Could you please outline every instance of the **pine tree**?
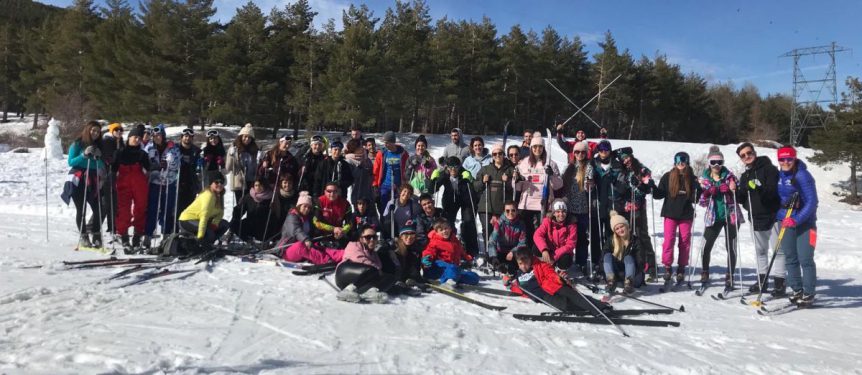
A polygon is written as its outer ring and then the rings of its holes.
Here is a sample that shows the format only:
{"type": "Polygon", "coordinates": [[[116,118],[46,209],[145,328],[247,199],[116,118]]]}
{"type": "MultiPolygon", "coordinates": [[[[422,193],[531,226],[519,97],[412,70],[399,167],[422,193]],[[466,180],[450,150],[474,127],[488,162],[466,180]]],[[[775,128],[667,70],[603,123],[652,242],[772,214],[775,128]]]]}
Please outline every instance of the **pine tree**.
{"type": "Polygon", "coordinates": [[[811,145],[818,150],[810,160],[821,166],[847,163],[850,170],[850,178],[849,182],[850,194],[844,201],[851,204],[857,204],[862,203],[858,191],[858,171],[862,164],[862,82],[857,78],[849,77],[845,82],[849,91],[842,93],[842,101],[831,109],[836,113],[836,120],[825,129],[814,131],[810,138],[811,145]]]}
{"type": "Polygon", "coordinates": [[[267,50],[274,58],[274,64],[279,77],[278,81],[277,97],[283,102],[279,104],[279,117],[286,126],[298,129],[302,124],[318,122],[313,116],[312,108],[318,99],[317,80],[325,67],[326,55],[321,48],[322,43],[318,40],[313,24],[316,14],[306,0],[302,0],[286,6],[283,10],[273,9],[270,15],[270,33],[267,50]]]}

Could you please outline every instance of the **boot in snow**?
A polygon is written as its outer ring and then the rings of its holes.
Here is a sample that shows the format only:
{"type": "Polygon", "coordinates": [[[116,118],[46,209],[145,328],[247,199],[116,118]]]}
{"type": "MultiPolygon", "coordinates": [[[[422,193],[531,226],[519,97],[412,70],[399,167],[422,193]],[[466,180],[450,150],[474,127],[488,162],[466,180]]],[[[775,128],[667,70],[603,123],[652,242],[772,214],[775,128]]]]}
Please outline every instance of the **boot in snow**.
{"type": "Polygon", "coordinates": [[[90,241],[89,235],[83,232],[80,236],[78,246],[81,247],[93,247],[92,243],[90,241]]]}
{"type": "Polygon", "coordinates": [[[387,303],[389,298],[385,292],[381,292],[378,288],[371,288],[359,296],[364,300],[373,303],[387,303]]]}
{"type": "Polygon", "coordinates": [[[149,236],[143,236],[143,238],[141,242],[141,247],[145,249],[149,249],[151,246],[151,240],[149,236]]]}
{"type": "Polygon", "coordinates": [[[732,288],[732,279],[733,275],[729,273],[728,272],[725,276],[724,286],[725,290],[731,290],[732,288]]]}
{"type": "Polygon", "coordinates": [[[613,276],[609,276],[607,279],[606,289],[606,293],[610,294],[614,293],[616,287],[616,283],[613,276]]]}
{"type": "Polygon", "coordinates": [[[137,249],[138,248],[140,247],[141,243],[141,236],[136,234],[132,237],[132,241],[131,246],[137,249]]]}
{"type": "Polygon", "coordinates": [[[809,308],[813,306],[815,295],[811,294],[804,294],[796,303],[798,308],[809,308]]]}
{"type": "Polygon", "coordinates": [[[685,280],[685,267],[679,266],[678,267],[676,275],[676,283],[679,284],[683,283],[685,280]]]}
{"type": "Polygon", "coordinates": [[[794,304],[796,304],[803,298],[803,294],[802,290],[798,290],[800,291],[794,291],[789,297],[790,302],[794,304]]]}
{"type": "Polygon", "coordinates": [[[666,267],[666,271],[663,276],[663,278],[665,282],[669,282],[672,278],[672,272],[671,267],[666,267]]]}
{"type": "Polygon", "coordinates": [[[768,281],[765,274],[759,274],[758,277],[758,283],[753,284],[749,289],[749,292],[754,293],[760,293],[761,287],[762,284],[762,288],[765,292],[768,288],[768,281]]]}
{"type": "Polygon", "coordinates": [[[356,291],[356,285],[350,284],[342,290],[335,297],[340,301],[348,302],[353,303],[358,303],[362,300],[360,296],[356,291]]]}
{"type": "Polygon", "coordinates": [[[628,295],[633,294],[635,291],[633,284],[633,280],[630,278],[626,278],[624,283],[624,287],[623,292],[628,295]]]}
{"type": "Polygon", "coordinates": [[[91,239],[92,247],[97,248],[101,248],[102,246],[102,242],[101,235],[98,233],[96,233],[92,235],[92,241],[91,239]]]}
{"type": "Polygon", "coordinates": [[[709,281],[709,272],[707,271],[702,271],[701,274],[701,283],[705,283],[709,281]]]}
{"type": "Polygon", "coordinates": [[[122,245],[124,249],[129,249],[132,247],[131,245],[129,236],[124,234],[125,235],[121,235],[121,245],[122,245]]]}
{"type": "Polygon", "coordinates": [[[773,297],[778,298],[782,298],[787,296],[785,278],[774,277],[774,287],[772,293],[773,297]]]}

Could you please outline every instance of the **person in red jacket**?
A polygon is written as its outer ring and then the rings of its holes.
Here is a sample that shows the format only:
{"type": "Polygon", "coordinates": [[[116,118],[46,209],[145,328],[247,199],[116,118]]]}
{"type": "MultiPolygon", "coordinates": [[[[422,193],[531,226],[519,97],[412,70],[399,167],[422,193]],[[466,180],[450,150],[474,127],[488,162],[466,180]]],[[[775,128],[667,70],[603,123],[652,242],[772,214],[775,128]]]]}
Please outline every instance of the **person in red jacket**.
{"type": "Polygon", "coordinates": [[[441,218],[434,223],[434,230],[428,234],[429,242],[422,254],[421,262],[423,267],[423,271],[425,279],[438,279],[441,284],[451,280],[456,284],[464,284],[477,285],[481,279],[475,272],[462,270],[461,264],[469,264],[473,258],[467,253],[453,232],[451,226],[447,220],[441,218]]]}
{"type": "Polygon", "coordinates": [[[515,252],[515,258],[518,265],[518,271],[515,277],[510,278],[511,282],[509,286],[513,292],[533,298],[538,298],[563,311],[588,311],[594,316],[600,316],[599,311],[606,313],[612,310],[611,306],[593,298],[586,296],[574,289],[569,284],[567,272],[561,270],[557,271],[549,264],[541,261],[528,250],[520,250],[515,252]]]}
{"type": "Polygon", "coordinates": [[[561,269],[566,270],[573,265],[573,258],[577,237],[577,227],[574,216],[569,218],[567,214],[567,208],[566,203],[562,200],[555,200],[552,205],[553,210],[551,214],[543,219],[539,227],[533,235],[534,244],[541,254],[541,260],[546,263],[554,265],[561,269]]]}
{"type": "Polygon", "coordinates": [[[343,248],[346,246],[348,237],[353,226],[353,221],[352,208],[349,202],[340,195],[340,188],[336,182],[328,182],[324,189],[324,194],[319,197],[312,220],[312,224],[316,230],[315,236],[332,235],[332,241],[325,241],[335,243],[327,243],[327,247],[343,248]]]}

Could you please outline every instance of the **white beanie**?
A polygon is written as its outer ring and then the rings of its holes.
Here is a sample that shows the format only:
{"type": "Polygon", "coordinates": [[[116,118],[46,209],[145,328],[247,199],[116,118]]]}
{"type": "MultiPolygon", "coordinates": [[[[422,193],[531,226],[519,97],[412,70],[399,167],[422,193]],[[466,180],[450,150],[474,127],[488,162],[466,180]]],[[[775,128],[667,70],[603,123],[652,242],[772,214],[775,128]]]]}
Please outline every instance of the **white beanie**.
{"type": "Polygon", "coordinates": [[[555,211],[567,211],[567,207],[565,202],[562,200],[555,200],[552,205],[552,210],[555,211]]]}
{"type": "Polygon", "coordinates": [[[253,133],[252,124],[250,123],[246,123],[240,131],[239,134],[240,136],[245,135],[249,135],[247,136],[253,137],[253,133]]]}
{"type": "Polygon", "coordinates": [[[619,224],[625,224],[628,228],[630,225],[628,221],[624,216],[620,215],[615,211],[611,210],[613,211],[610,211],[610,226],[612,230],[619,224]]]}

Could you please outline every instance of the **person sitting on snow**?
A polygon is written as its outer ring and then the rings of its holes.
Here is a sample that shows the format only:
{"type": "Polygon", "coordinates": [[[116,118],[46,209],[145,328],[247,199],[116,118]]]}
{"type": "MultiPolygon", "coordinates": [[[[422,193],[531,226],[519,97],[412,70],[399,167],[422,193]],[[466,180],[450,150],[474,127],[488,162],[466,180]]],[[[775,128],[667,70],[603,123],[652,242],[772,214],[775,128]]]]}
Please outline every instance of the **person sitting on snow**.
{"type": "Polygon", "coordinates": [[[335,283],[341,290],[335,298],[342,301],[357,303],[364,300],[375,303],[388,303],[388,296],[385,292],[396,282],[395,274],[383,272],[383,263],[379,253],[380,247],[375,229],[369,226],[363,226],[360,231],[359,241],[349,242],[345,248],[343,258],[336,268],[335,275],[335,283]]]}
{"type": "Polygon", "coordinates": [[[331,238],[327,239],[330,247],[343,248],[348,242],[347,237],[350,233],[352,227],[352,209],[350,204],[347,200],[340,196],[340,189],[336,182],[330,182],[325,185],[324,194],[319,197],[312,221],[315,231],[315,236],[331,235],[331,238]]]}
{"type": "Polygon", "coordinates": [[[312,228],[312,200],[308,192],[302,191],[299,195],[296,206],[290,211],[282,229],[281,238],[276,248],[283,250],[283,259],[292,262],[301,262],[306,261],[316,264],[322,264],[338,262],[342,259],[343,250],[317,247],[318,245],[313,243],[310,235],[312,228]]]}
{"type": "Polygon", "coordinates": [[[635,288],[643,285],[645,264],[637,237],[631,231],[630,225],[624,216],[617,214],[616,211],[610,211],[610,221],[613,232],[604,248],[603,261],[607,284],[606,290],[611,294],[615,290],[617,281],[623,278],[624,282],[624,293],[629,294],[633,293],[635,288]]]}
{"type": "Polygon", "coordinates": [[[526,242],[526,230],[518,215],[517,205],[514,201],[508,200],[504,206],[504,214],[493,225],[493,229],[489,237],[489,253],[497,256],[489,260],[501,274],[515,274],[517,266],[514,257],[514,252],[528,249],[526,242]]]}
{"type": "Polygon", "coordinates": [[[477,285],[481,279],[475,272],[462,270],[474,259],[466,253],[462,245],[453,232],[448,220],[441,219],[434,223],[434,231],[429,234],[429,243],[423,252],[421,261],[424,271],[424,277],[428,279],[438,279],[441,284],[445,283],[450,280],[456,284],[464,284],[477,285]]]}
{"type": "Polygon", "coordinates": [[[533,235],[533,241],[541,256],[541,260],[546,263],[555,265],[559,268],[566,270],[572,266],[577,237],[577,225],[574,216],[569,217],[565,200],[559,199],[553,202],[551,214],[542,219],[541,223],[533,235]]]}
{"type": "Polygon", "coordinates": [[[512,292],[530,297],[532,299],[538,298],[565,312],[582,311],[588,311],[594,316],[600,316],[599,311],[606,313],[612,310],[611,306],[577,291],[569,285],[568,276],[564,270],[556,271],[553,266],[536,258],[529,250],[521,250],[514,253],[518,268],[516,277],[509,278],[510,282],[509,286],[512,292]]]}
{"type": "Polygon", "coordinates": [[[213,243],[229,230],[229,223],[223,219],[224,208],[225,178],[223,174],[217,171],[210,171],[207,180],[211,182],[179,216],[179,225],[182,230],[195,234],[203,249],[207,250],[212,248],[213,243]]]}

